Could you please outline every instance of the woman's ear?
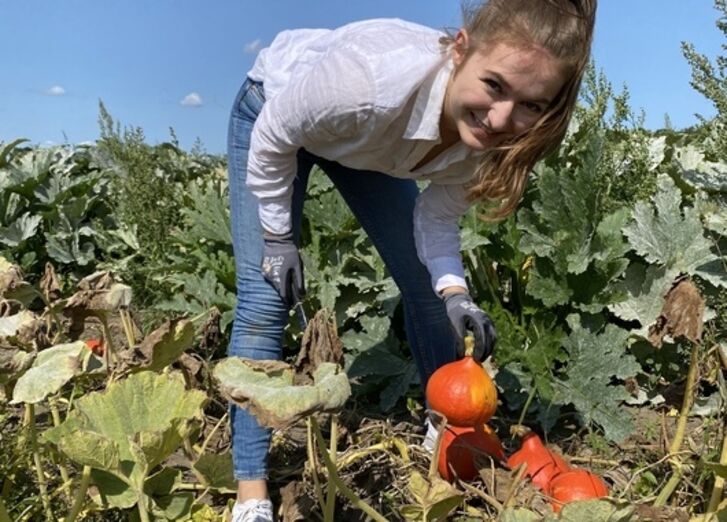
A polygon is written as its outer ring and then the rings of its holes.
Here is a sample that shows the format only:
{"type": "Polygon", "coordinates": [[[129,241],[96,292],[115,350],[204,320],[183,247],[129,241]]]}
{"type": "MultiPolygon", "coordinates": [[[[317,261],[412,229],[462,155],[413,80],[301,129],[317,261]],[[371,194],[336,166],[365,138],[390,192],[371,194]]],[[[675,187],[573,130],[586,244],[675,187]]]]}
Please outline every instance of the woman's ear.
{"type": "Polygon", "coordinates": [[[454,38],[454,43],[452,49],[452,57],[454,65],[457,66],[461,65],[464,61],[467,55],[467,51],[469,44],[469,37],[466,30],[462,27],[457,33],[454,38]]]}

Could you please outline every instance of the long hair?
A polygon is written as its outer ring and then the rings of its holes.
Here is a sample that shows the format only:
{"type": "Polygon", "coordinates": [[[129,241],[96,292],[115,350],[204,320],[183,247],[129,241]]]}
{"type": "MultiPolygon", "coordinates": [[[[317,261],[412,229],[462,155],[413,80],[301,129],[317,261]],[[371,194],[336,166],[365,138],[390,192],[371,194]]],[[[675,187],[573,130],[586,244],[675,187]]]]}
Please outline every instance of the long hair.
{"type": "MultiPolygon", "coordinates": [[[[466,51],[468,56],[487,45],[502,42],[525,48],[535,46],[545,49],[565,66],[566,80],[561,90],[542,116],[530,129],[482,155],[474,180],[468,187],[468,196],[471,201],[485,202],[489,206],[484,219],[495,220],[503,218],[514,211],[525,190],[529,175],[536,163],[559,146],[564,137],[576,104],[582,78],[588,63],[593,36],[597,0],[487,0],[476,8],[464,8],[464,29],[468,32],[470,44],[466,51]]],[[[456,45],[452,36],[442,38],[442,44],[446,46],[456,45]]]]}

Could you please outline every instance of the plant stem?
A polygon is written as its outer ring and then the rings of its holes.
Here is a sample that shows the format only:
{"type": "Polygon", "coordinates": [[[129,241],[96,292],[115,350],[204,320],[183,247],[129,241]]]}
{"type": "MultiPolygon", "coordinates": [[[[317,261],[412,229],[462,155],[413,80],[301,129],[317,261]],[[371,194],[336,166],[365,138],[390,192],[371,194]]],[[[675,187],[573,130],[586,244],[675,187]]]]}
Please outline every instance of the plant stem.
{"type": "Polygon", "coordinates": [[[228,417],[228,413],[225,413],[219,420],[215,425],[203,442],[203,443],[198,453],[200,456],[204,453],[209,442],[214,435],[218,430],[222,424],[228,417]]]}
{"type": "MultiPolygon", "coordinates": [[[[334,522],[336,488],[336,486],[334,482],[330,477],[327,484],[326,507],[324,513],[324,522],[334,522]]],[[[334,467],[336,466],[337,456],[337,450],[338,428],[337,417],[334,413],[331,417],[331,428],[329,446],[329,457],[334,467]]]]}
{"type": "Polygon", "coordinates": [[[6,508],[3,500],[1,496],[0,498],[0,522],[11,522],[11,519],[9,514],[6,508]]]}
{"type": "MultiPolygon", "coordinates": [[[[62,488],[65,490],[67,499],[71,500],[70,483],[70,479],[65,463],[65,458],[63,455],[59,455],[59,463],[58,465],[60,474],[62,478],[63,482],[62,488]]],[[[49,404],[54,427],[59,426],[61,422],[58,407],[55,398],[49,398],[49,404]]]]}
{"type": "Polygon", "coordinates": [[[681,458],[677,456],[681,448],[685,434],[689,413],[692,407],[698,372],[699,343],[693,343],[690,357],[690,361],[685,388],[685,392],[674,438],[673,438],[669,448],[669,453],[672,466],[674,473],[657,497],[654,503],[654,507],[663,507],[666,503],[671,495],[677,487],[683,473],[681,458]]]}
{"type": "Polygon", "coordinates": [[[329,480],[334,481],[336,486],[341,492],[351,503],[355,507],[359,509],[375,521],[380,522],[386,522],[388,521],[364,501],[357,496],[339,477],[335,466],[331,461],[326,450],[323,436],[316,420],[311,416],[309,416],[314,434],[315,440],[328,472],[329,480]]]}
{"type": "Polygon", "coordinates": [[[132,322],[127,310],[123,309],[120,309],[119,312],[122,324],[125,334],[129,348],[133,348],[135,345],[135,337],[132,322]]]}
{"type": "Polygon", "coordinates": [[[438,465],[440,457],[441,447],[441,442],[443,437],[443,433],[446,428],[447,422],[445,416],[436,412],[435,412],[439,417],[439,423],[437,427],[437,434],[433,449],[432,458],[428,472],[428,478],[430,482],[437,476],[438,465]]]}
{"type": "Polygon", "coordinates": [[[76,492],[76,493],[73,505],[69,514],[63,522],[74,522],[83,507],[88,487],[90,483],[91,475],[91,466],[84,466],[82,472],[81,481],[76,492]]]}
{"type": "Polygon", "coordinates": [[[141,522],[150,522],[150,520],[146,505],[146,495],[143,494],[139,495],[138,508],[139,513],[141,522]]]}
{"type": "Polygon", "coordinates": [[[34,404],[26,404],[26,415],[27,415],[32,453],[38,481],[40,496],[45,512],[46,519],[50,521],[54,520],[49,498],[48,499],[47,487],[40,454],[37,443],[36,426],[35,421],[34,404]]]}
{"type": "Polygon", "coordinates": [[[318,463],[316,457],[316,453],[313,441],[312,417],[306,417],[307,433],[307,453],[309,464],[310,466],[316,494],[321,510],[325,512],[325,502],[323,496],[322,490],[318,475],[318,463]]]}
{"type": "Polygon", "coordinates": [[[111,368],[112,362],[116,362],[116,355],[114,349],[113,343],[111,338],[111,334],[109,326],[105,316],[99,313],[99,318],[102,325],[103,334],[104,338],[105,350],[105,356],[107,367],[107,371],[108,375],[111,375],[111,368]]]}
{"type": "MultiPolygon", "coordinates": [[[[707,513],[710,514],[716,513],[719,507],[722,497],[725,479],[720,476],[715,476],[715,481],[713,487],[709,504],[708,503],[707,513]]],[[[727,436],[726,434],[723,440],[721,455],[719,463],[722,465],[727,465],[727,436]]]]}
{"type": "Polygon", "coordinates": [[[535,396],[536,390],[535,383],[533,383],[533,386],[524,405],[517,423],[518,425],[522,425],[528,410],[535,396]]]}

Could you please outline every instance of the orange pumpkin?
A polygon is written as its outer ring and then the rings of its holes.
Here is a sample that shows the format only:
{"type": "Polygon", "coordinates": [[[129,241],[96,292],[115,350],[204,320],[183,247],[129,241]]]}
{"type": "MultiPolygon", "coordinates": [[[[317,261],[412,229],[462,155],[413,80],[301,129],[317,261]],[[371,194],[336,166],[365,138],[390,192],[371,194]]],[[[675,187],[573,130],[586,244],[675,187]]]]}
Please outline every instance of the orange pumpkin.
{"type": "Polygon", "coordinates": [[[426,396],[429,407],[433,410],[445,416],[448,424],[452,426],[463,427],[472,427],[484,424],[491,418],[497,408],[497,390],[492,380],[480,363],[471,356],[475,341],[469,335],[465,340],[465,357],[457,361],[444,365],[435,371],[429,379],[426,388],[426,396]]]}
{"type": "Polygon", "coordinates": [[[96,355],[100,357],[104,355],[105,350],[105,346],[103,340],[101,339],[92,338],[85,341],[86,346],[96,355]]]}
{"type": "Polygon", "coordinates": [[[522,464],[526,464],[526,476],[530,477],[532,484],[542,490],[547,492],[552,479],[557,475],[570,470],[570,468],[567,464],[560,456],[546,448],[539,437],[534,433],[530,432],[522,438],[521,448],[512,454],[507,461],[509,468],[515,468],[522,464]]]}
{"type": "Polygon", "coordinates": [[[608,496],[609,492],[608,488],[604,481],[598,476],[591,472],[584,469],[573,469],[556,475],[551,481],[549,494],[552,498],[551,504],[555,512],[559,512],[562,506],[567,503],[580,500],[585,500],[599,498],[608,496]]]}
{"type": "Polygon", "coordinates": [[[479,455],[486,454],[498,461],[505,461],[505,455],[503,447],[496,433],[488,425],[479,425],[475,427],[463,427],[447,426],[442,435],[438,465],[440,476],[446,480],[452,482],[456,476],[461,480],[466,481],[471,480],[478,475],[478,471],[475,458],[479,455]]]}

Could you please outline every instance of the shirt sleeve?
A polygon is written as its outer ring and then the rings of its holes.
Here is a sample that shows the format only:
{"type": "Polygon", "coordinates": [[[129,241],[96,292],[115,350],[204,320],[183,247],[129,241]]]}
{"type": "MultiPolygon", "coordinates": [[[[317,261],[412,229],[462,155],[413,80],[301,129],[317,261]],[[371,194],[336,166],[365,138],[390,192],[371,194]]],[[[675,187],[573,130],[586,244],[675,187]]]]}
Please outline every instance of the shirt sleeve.
{"type": "Polygon", "coordinates": [[[433,288],[438,293],[448,286],[461,286],[467,288],[462,260],[460,253],[461,244],[460,239],[459,218],[464,215],[471,205],[466,198],[466,191],[463,185],[446,185],[431,183],[419,196],[416,203],[413,217],[415,241],[419,258],[429,271],[433,288]]]}
{"type": "Polygon", "coordinates": [[[366,60],[348,48],[329,51],[302,74],[291,76],[288,86],[264,104],[252,131],[246,182],[252,193],[258,198],[261,224],[269,233],[284,234],[291,230],[291,210],[292,184],[297,172],[297,153],[300,148],[316,149],[316,144],[354,136],[362,131],[372,111],[375,86],[366,60]]]}

